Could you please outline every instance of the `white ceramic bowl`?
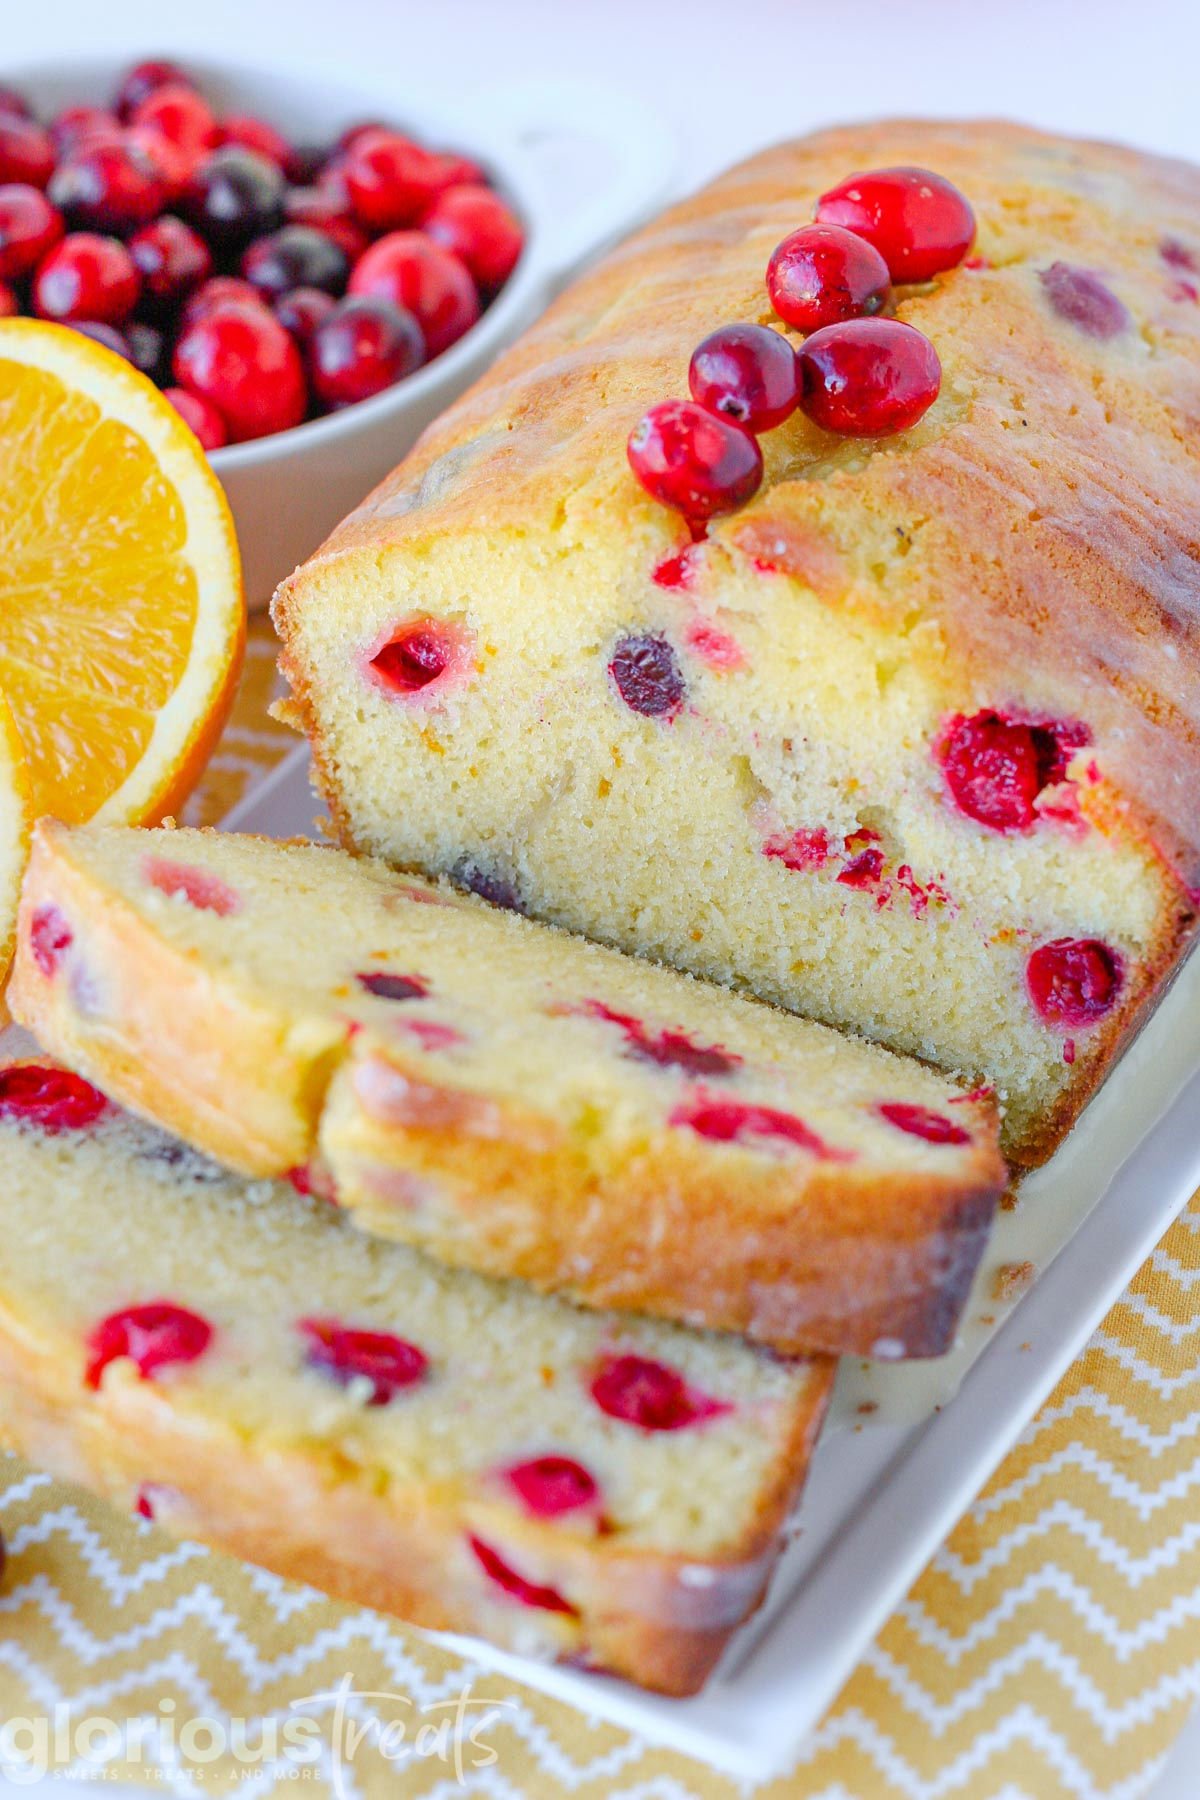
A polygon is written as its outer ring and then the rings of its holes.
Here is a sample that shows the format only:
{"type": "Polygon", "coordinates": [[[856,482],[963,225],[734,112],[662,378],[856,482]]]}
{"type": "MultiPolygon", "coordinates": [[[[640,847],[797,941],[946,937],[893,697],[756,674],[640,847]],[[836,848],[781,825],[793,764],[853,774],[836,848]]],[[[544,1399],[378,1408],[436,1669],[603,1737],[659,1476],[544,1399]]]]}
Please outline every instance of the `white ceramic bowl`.
{"type": "MultiPolygon", "coordinates": [[[[300,143],[331,141],[348,125],[372,117],[394,122],[431,146],[457,148],[481,160],[526,227],[526,247],[511,279],[477,324],[445,353],[403,382],[368,401],[283,433],[219,450],[211,458],[231,502],[242,551],[250,608],[265,606],[275,586],[409,449],[421,431],[537,313],[581,261],[649,211],[666,190],[673,161],[671,141],[659,124],[625,95],[586,83],[527,83],[469,95],[469,113],[428,105],[393,78],[349,81],[311,72],[256,69],[188,56],[180,59],[218,109],[254,112],[300,143]]],[[[3,70],[0,79],[15,83],[44,117],[73,102],[107,103],[130,58],[80,58],[3,70]]]]}

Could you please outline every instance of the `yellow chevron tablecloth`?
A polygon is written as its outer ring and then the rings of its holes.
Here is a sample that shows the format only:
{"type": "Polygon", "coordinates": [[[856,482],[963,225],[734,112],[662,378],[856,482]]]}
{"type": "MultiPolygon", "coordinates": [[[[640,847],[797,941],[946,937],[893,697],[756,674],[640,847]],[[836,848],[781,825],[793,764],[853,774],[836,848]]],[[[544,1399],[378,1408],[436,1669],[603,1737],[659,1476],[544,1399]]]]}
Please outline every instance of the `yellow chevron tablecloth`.
{"type": "MultiPolygon", "coordinates": [[[[750,1789],[454,1657],[379,1615],[351,1610],[191,1545],[177,1545],[10,1459],[0,1458],[0,1522],[10,1558],[0,1597],[0,1766],[79,1773],[102,1767],[180,1794],[287,1791],[353,1797],[485,1794],[500,1800],[784,1800],[1135,1800],[1145,1793],[1200,1690],[1200,1195],[1172,1229],[880,1636],[786,1778],[750,1789]]],[[[189,820],[219,819],[291,744],[264,716],[273,675],[271,642],[261,626],[254,635],[240,705],[189,820]]]]}

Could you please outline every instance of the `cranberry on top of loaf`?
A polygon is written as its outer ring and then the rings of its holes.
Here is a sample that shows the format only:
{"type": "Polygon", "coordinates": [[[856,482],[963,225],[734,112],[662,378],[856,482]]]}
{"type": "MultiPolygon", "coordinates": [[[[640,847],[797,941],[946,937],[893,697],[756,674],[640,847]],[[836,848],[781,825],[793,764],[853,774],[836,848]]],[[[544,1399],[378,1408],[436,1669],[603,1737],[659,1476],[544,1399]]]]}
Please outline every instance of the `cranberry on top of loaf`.
{"type": "Polygon", "coordinates": [[[416,1243],[447,1262],[525,1279],[579,1298],[750,1333],[781,1348],[934,1355],[949,1343],[1005,1179],[993,1095],[963,1092],[938,1072],[747,999],[535,923],[473,896],[318,846],[206,832],[42,825],[38,829],[22,905],[13,1010],[48,1049],[190,1141],[249,1173],[281,1173],[340,1202],[367,1231],[416,1243]]]}
{"type": "Polygon", "coordinates": [[[1200,878],[1200,669],[1194,517],[1200,458],[1200,174],[1184,165],[1007,125],[897,122],[836,129],[762,154],[665,214],[589,273],[429,432],[413,454],[281,590],[275,606],[295,721],[312,735],[321,783],[346,841],[400,863],[504,884],[530,913],[711,976],[999,1086],[1011,1154],[1038,1162],[1066,1130],[1180,953],[1200,878]],[[774,249],[857,171],[915,163],[952,182],[972,206],[978,233],[966,260],[912,286],[894,275],[894,313],[936,347],[940,394],[910,430],[867,438],[824,431],[800,408],[759,438],[766,474],[755,496],[693,543],[685,520],[644,490],[627,462],[626,441],[649,407],[687,392],[689,358],[710,332],[736,321],[779,326],[764,277],[774,249]]]}
{"type": "Polygon", "coordinates": [[[833,1365],[783,1360],[732,1339],[573,1307],[515,1285],[444,1270],[412,1251],[355,1233],[331,1206],[272,1183],[248,1183],[117,1108],[82,1078],[43,1061],[0,1066],[0,1442],[166,1526],[320,1587],[433,1627],[473,1631],[534,1654],[577,1657],[671,1693],[700,1685],[728,1636],[761,1598],[825,1408],[833,1365]]]}

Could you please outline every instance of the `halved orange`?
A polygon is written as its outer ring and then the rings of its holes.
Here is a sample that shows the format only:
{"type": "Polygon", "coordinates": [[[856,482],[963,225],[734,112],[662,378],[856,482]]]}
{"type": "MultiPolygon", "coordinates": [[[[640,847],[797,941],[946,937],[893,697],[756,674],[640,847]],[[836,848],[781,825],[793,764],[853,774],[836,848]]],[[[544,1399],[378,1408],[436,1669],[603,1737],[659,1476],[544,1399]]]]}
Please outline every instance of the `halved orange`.
{"type": "MultiPolygon", "coordinates": [[[[66,328],[24,319],[0,320],[0,692],[8,701],[24,751],[34,810],[68,821],[152,822],[176,808],[193,786],[228,716],[244,646],[245,618],[236,535],[222,490],[198,441],[152,383],[113,352],[66,328]]],[[[0,944],[8,914],[0,897],[0,944]]]]}

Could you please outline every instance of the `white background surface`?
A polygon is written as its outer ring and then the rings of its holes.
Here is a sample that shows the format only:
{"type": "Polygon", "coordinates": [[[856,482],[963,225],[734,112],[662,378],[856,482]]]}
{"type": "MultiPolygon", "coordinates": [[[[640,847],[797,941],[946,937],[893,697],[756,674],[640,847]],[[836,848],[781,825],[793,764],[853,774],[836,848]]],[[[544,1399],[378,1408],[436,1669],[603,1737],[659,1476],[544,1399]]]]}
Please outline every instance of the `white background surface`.
{"type": "MultiPolygon", "coordinates": [[[[143,0],[54,0],[40,7],[1,0],[0,60],[11,64],[68,50],[197,51],[355,71],[392,66],[399,105],[407,89],[449,91],[460,103],[493,83],[573,73],[624,84],[679,132],[681,181],[692,186],[738,155],[778,137],[838,119],[884,113],[1006,114],[1062,130],[1108,136],[1200,160],[1200,7],[1161,0],[963,0],[725,0],[451,0],[198,0],[189,8],[143,0]]],[[[1200,1725],[1182,1740],[1154,1800],[1196,1800],[1200,1793],[1200,1725]]]]}

